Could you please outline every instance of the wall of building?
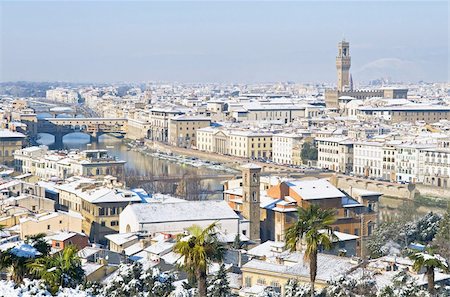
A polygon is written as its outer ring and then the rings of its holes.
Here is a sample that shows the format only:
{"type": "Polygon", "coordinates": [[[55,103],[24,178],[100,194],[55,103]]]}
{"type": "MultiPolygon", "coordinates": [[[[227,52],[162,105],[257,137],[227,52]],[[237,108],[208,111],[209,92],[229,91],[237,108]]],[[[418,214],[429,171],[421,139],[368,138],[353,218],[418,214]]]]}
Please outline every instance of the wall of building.
{"type": "MultiPolygon", "coordinates": [[[[196,221],[163,222],[161,223],[144,224],[140,225],[135,221],[133,217],[131,218],[126,215],[120,215],[120,232],[123,233],[132,232],[136,232],[142,230],[146,230],[148,233],[150,235],[163,232],[173,234],[181,233],[192,225],[196,224],[204,228],[217,221],[214,220],[196,221]],[[127,226],[131,226],[128,231],[127,226]]],[[[239,219],[229,219],[227,220],[219,220],[220,227],[220,231],[226,233],[239,233],[239,219]]]]}
{"type": "Polygon", "coordinates": [[[354,177],[335,174],[330,178],[330,182],[335,186],[345,191],[351,195],[352,188],[366,189],[366,190],[378,192],[383,194],[383,195],[395,198],[410,199],[414,199],[416,192],[416,185],[412,184],[402,184],[380,181],[368,180],[354,177]]]}
{"type": "Polygon", "coordinates": [[[25,221],[20,224],[21,236],[22,240],[28,236],[33,235],[40,233],[43,233],[65,231],[71,231],[79,233],[83,232],[82,231],[82,219],[74,216],[58,213],[58,215],[49,215],[47,219],[41,218],[40,220],[30,219],[25,221]]]}

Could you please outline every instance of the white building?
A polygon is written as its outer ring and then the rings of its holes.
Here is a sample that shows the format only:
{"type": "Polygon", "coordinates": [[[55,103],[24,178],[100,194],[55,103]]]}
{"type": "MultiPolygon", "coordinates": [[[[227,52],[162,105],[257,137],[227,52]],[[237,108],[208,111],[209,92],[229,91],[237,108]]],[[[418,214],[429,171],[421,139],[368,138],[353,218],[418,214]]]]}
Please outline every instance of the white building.
{"type": "Polygon", "coordinates": [[[419,178],[419,165],[419,154],[421,149],[433,147],[429,145],[417,144],[401,144],[396,147],[396,156],[395,161],[397,170],[396,173],[396,182],[410,182],[414,183],[423,181],[423,179],[419,178]]]}
{"type": "Polygon", "coordinates": [[[225,201],[181,201],[176,202],[160,202],[140,204],[133,204],[126,207],[119,216],[119,227],[120,233],[141,232],[145,232],[152,236],[157,233],[165,233],[176,234],[183,233],[186,229],[195,224],[203,228],[215,222],[220,225],[220,232],[226,234],[230,233],[239,234],[239,217],[225,201]]]}
{"type": "Polygon", "coordinates": [[[72,151],[68,152],[49,151],[45,145],[39,147],[30,147],[18,150],[14,152],[15,169],[20,172],[32,174],[44,179],[50,179],[55,178],[64,179],[74,175],[83,176],[101,176],[112,175],[117,177],[123,181],[125,172],[124,167],[125,161],[119,160],[112,156],[108,155],[108,151],[100,149],[96,150],[72,151]]]}
{"type": "Polygon", "coordinates": [[[272,138],[272,159],[275,163],[284,164],[293,164],[293,151],[294,147],[298,145],[301,139],[301,136],[294,134],[286,134],[274,134],[272,138]]]}
{"type": "Polygon", "coordinates": [[[73,104],[78,102],[79,97],[77,92],[73,90],[61,88],[54,88],[56,89],[47,90],[46,93],[46,98],[49,100],[73,104]]]}
{"type": "Polygon", "coordinates": [[[419,181],[426,185],[435,186],[442,188],[446,188],[450,187],[450,150],[447,148],[425,148],[420,150],[419,157],[419,181]]]}
{"type": "Polygon", "coordinates": [[[298,118],[305,118],[305,107],[292,103],[273,100],[275,101],[259,102],[254,102],[256,101],[242,103],[230,104],[230,111],[233,118],[237,121],[249,121],[253,122],[260,121],[275,121],[281,123],[289,123],[298,118]]]}
{"type": "Polygon", "coordinates": [[[373,178],[378,179],[383,179],[383,148],[384,144],[379,142],[358,142],[354,144],[353,153],[353,170],[354,174],[360,176],[373,178]]]}
{"type": "Polygon", "coordinates": [[[353,147],[354,145],[352,140],[348,138],[332,137],[325,138],[317,138],[316,140],[318,144],[318,165],[320,168],[332,170],[337,172],[348,173],[352,170],[353,166],[353,147]]]}

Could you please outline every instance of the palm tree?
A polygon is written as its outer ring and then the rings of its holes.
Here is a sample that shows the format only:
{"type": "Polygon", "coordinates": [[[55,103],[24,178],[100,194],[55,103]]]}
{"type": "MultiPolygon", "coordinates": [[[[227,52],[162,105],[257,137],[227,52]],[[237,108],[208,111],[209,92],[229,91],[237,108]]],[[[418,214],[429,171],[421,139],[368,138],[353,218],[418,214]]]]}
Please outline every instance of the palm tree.
{"type": "Polygon", "coordinates": [[[317,272],[317,256],[319,248],[320,247],[327,249],[331,248],[334,235],[333,235],[331,226],[335,221],[335,211],[331,209],[322,209],[318,206],[313,204],[306,208],[298,208],[298,221],[286,230],[285,239],[286,237],[286,246],[291,252],[300,250],[302,245],[306,243],[306,248],[304,252],[304,260],[309,261],[311,290],[311,296],[314,296],[314,288],[317,272]]]}
{"type": "Polygon", "coordinates": [[[179,237],[174,247],[174,252],[181,254],[184,259],[182,267],[191,277],[195,277],[198,287],[198,293],[200,297],[206,297],[207,291],[206,280],[207,282],[207,266],[213,261],[221,261],[223,258],[224,249],[222,245],[218,240],[216,230],[218,226],[216,222],[203,229],[199,225],[194,225],[187,229],[189,233],[189,236],[179,237]]]}
{"type": "Polygon", "coordinates": [[[43,256],[47,256],[50,252],[51,248],[50,245],[46,242],[45,238],[46,234],[44,233],[38,233],[38,234],[30,236],[28,236],[25,242],[31,245],[39,251],[43,256]]]}
{"type": "Polygon", "coordinates": [[[77,248],[74,246],[68,246],[56,254],[40,258],[27,265],[33,275],[44,280],[49,287],[50,292],[54,294],[58,291],[59,287],[74,287],[79,284],[84,280],[84,272],[81,266],[81,261],[77,254],[77,248]]]}
{"type": "Polygon", "coordinates": [[[410,259],[414,261],[413,265],[413,269],[418,272],[424,268],[425,268],[426,272],[425,273],[427,277],[428,290],[433,297],[435,293],[435,268],[441,269],[447,272],[449,269],[447,261],[444,258],[437,254],[430,254],[426,252],[418,252],[411,255],[410,259]]]}

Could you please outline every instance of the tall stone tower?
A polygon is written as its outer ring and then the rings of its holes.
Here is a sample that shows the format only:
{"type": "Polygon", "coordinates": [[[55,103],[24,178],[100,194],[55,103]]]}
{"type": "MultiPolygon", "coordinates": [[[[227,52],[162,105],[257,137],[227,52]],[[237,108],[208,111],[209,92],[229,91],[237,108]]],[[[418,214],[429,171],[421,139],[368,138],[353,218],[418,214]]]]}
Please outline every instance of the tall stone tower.
{"type": "Polygon", "coordinates": [[[344,40],[338,43],[338,56],[336,57],[337,79],[338,77],[337,86],[338,91],[344,91],[350,87],[350,75],[349,71],[351,64],[351,60],[349,50],[349,43],[344,40]]]}
{"type": "Polygon", "coordinates": [[[242,214],[244,218],[248,219],[250,223],[248,236],[251,241],[260,242],[260,179],[261,167],[251,163],[242,166],[243,190],[243,199],[242,214]]]}

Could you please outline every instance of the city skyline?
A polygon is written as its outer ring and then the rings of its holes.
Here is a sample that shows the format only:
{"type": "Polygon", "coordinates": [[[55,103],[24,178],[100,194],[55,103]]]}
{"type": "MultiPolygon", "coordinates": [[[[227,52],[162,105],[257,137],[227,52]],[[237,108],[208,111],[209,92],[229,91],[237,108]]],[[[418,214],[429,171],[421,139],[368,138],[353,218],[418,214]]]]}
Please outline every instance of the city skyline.
{"type": "Polygon", "coordinates": [[[335,61],[337,43],[344,37],[351,45],[352,67],[350,71],[356,84],[381,77],[389,77],[396,81],[448,81],[448,3],[444,1],[428,2],[346,2],[342,1],[324,2],[188,2],[61,2],[21,2],[4,1],[0,3],[1,15],[1,60],[0,81],[26,80],[31,81],[111,82],[124,81],[231,82],[245,83],[283,81],[336,83],[335,61]]]}

